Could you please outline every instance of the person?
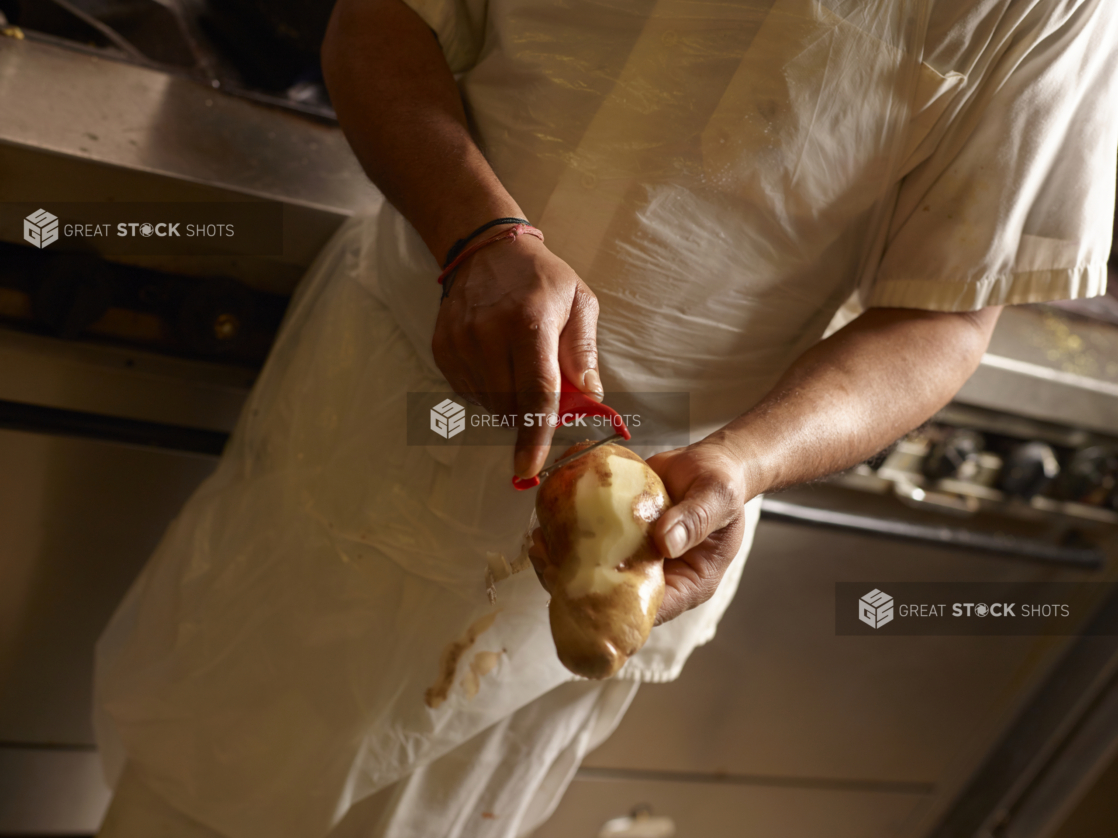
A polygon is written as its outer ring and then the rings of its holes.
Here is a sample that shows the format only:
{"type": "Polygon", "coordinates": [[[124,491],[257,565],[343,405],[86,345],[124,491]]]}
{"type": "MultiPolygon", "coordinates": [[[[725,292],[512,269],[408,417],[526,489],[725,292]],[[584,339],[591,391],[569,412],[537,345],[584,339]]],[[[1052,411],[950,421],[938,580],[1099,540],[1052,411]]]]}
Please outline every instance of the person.
{"type": "Polygon", "coordinates": [[[322,51],[325,77],[346,137],[387,204],[341,229],[303,283],[218,470],[188,503],[116,614],[97,648],[97,736],[116,790],[103,836],[527,836],[552,812],[583,756],[618,724],[639,683],[675,679],[693,648],[709,640],[739,581],[762,493],[824,476],[870,457],[945,405],[979,363],[1002,306],[1103,293],[1115,186],[1118,11],[1107,0],[749,0],[723,5],[680,0],[338,0],[322,51]],[[530,572],[499,581],[492,605],[482,577],[493,556],[516,556],[531,515],[532,493],[516,493],[508,478],[536,474],[552,454],[550,427],[520,427],[510,460],[508,447],[407,445],[407,394],[452,390],[496,410],[553,411],[562,374],[584,392],[689,393],[691,444],[646,454],[676,503],[656,524],[653,539],[664,555],[668,592],[650,641],[612,680],[578,681],[558,664],[547,628],[546,594],[530,572]],[[449,249],[487,222],[530,218],[545,240],[525,235],[476,250],[444,290],[434,282],[449,249]],[[445,647],[462,638],[469,651],[451,664],[445,702],[424,703],[445,647]],[[825,339],[826,326],[852,294],[865,310],[825,339]]]}

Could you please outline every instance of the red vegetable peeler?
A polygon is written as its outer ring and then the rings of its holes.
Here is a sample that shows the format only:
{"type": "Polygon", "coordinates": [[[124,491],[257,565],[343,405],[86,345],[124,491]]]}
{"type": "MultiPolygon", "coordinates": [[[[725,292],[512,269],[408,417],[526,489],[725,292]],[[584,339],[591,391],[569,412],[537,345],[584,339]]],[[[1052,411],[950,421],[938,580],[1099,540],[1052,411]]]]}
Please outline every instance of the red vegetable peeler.
{"type": "Polygon", "coordinates": [[[602,403],[596,402],[573,385],[566,377],[562,375],[558,414],[561,426],[565,426],[573,422],[576,415],[587,416],[602,416],[610,419],[613,427],[617,429],[616,433],[576,453],[557,461],[534,477],[526,479],[514,476],[512,480],[513,486],[521,491],[536,487],[555,470],[568,464],[602,445],[613,442],[630,439],[631,435],[624,421],[616,411],[602,403]]]}

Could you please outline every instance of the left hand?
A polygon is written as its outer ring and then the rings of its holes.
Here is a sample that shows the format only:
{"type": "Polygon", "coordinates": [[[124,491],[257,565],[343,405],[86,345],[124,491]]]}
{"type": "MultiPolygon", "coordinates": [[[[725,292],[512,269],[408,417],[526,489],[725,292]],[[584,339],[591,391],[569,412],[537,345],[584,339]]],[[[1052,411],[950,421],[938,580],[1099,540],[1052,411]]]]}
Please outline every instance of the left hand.
{"type": "Polygon", "coordinates": [[[666,590],[656,624],[670,620],[710,599],[741,546],[744,532],[744,505],[754,495],[747,489],[741,457],[721,439],[710,437],[691,446],[662,453],[649,458],[648,465],[662,478],[673,504],[654,525],[652,536],[657,547],[665,557],[664,567],[666,590]]]}
{"type": "MultiPolygon", "coordinates": [[[[746,488],[740,457],[724,442],[712,437],[693,445],[655,455],[646,462],[662,479],[674,505],[665,512],[653,527],[652,536],[658,550],[664,555],[665,595],[656,620],[657,625],[672,619],[710,599],[741,546],[744,530],[744,505],[752,495],[746,488]]],[[[529,554],[541,583],[550,592],[550,581],[558,569],[548,554],[541,529],[533,530],[533,540],[529,554]]]]}

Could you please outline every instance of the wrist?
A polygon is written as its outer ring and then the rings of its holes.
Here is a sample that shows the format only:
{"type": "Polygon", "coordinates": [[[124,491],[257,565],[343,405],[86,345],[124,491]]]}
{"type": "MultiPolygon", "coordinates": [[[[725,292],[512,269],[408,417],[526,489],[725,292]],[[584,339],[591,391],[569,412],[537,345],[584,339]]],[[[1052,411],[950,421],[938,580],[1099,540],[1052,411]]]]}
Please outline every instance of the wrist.
{"type": "MultiPolygon", "coordinates": [[[[441,266],[455,243],[468,236],[482,226],[498,218],[525,218],[522,210],[509,196],[487,196],[469,205],[453,205],[454,209],[439,213],[438,217],[428,230],[418,230],[435,258],[441,266]]],[[[496,225],[483,233],[482,237],[500,232],[511,224],[496,225]]]]}
{"type": "Polygon", "coordinates": [[[449,295],[453,280],[464,263],[485,249],[509,240],[514,243],[524,236],[543,241],[543,233],[536,228],[517,218],[500,218],[486,223],[470,234],[457,241],[450,249],[443,262],[443,269],[438,278],[438,283],[443,286],[442,300],[449,295]],[[490,230],[489,236],[481,235],[490,230]],[[492,233],[492,229],[497,229],[497,233],[492,233]]]}
{"type": "Polygon", "coordinates": [[[525,218],[510,216],[503,216],[489,221],[481,225],[468,234],[455,241],[448,251],[442,262],[444,271],[476,250],[511,233],[513,239],[519,238],[519,234],[527,233],[542,240],[542,233],[531,225],[525,218]]]}
{"type": "Polygon", "coordinates": [[[747,501],[752,498],[769,490],[774,485],[772,476],[768,474],[767,461],[756,448],[756,444],[744,428],[729,425],[708,436],[703,442],[716,445],[727,454],[732,461],[747,501]]]}

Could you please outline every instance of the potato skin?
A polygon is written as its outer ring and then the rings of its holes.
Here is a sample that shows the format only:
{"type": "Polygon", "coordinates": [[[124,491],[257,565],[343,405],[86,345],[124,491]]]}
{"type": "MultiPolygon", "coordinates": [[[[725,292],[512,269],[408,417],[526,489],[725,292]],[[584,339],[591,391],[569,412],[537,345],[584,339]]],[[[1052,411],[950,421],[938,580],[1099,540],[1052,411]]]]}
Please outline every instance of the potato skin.
{"type": "MultiPolygon", "coordinates": [[[[671,504],[661,480],[639,456],[620,446],[608,443],[556,472],[541,485],[536,498],[536,509],[549,561],[541,574],[552,595],[549,611],[551,628],[560,661],[573,673],[593,680],[611,677],[647,640],[664,595],[663,560],[648,534],[653,522],[671,504]],[[593,470],[600,485],[610,485],[613,480],[607,458],[618,456],[641,463],[645,472],[645,489],[634,501],[634,520],[646,533],[637,549],[616,568],[624,577],[606,593],[591,592],[573,599],[567,591],[582,562],[594,558],[576,555],[576,536],[583,528],[575,508],[575,490],[583,475],[593,470]]],[[[563,457],[593,443],[584,442],[570,448],[563,457]]]]}

